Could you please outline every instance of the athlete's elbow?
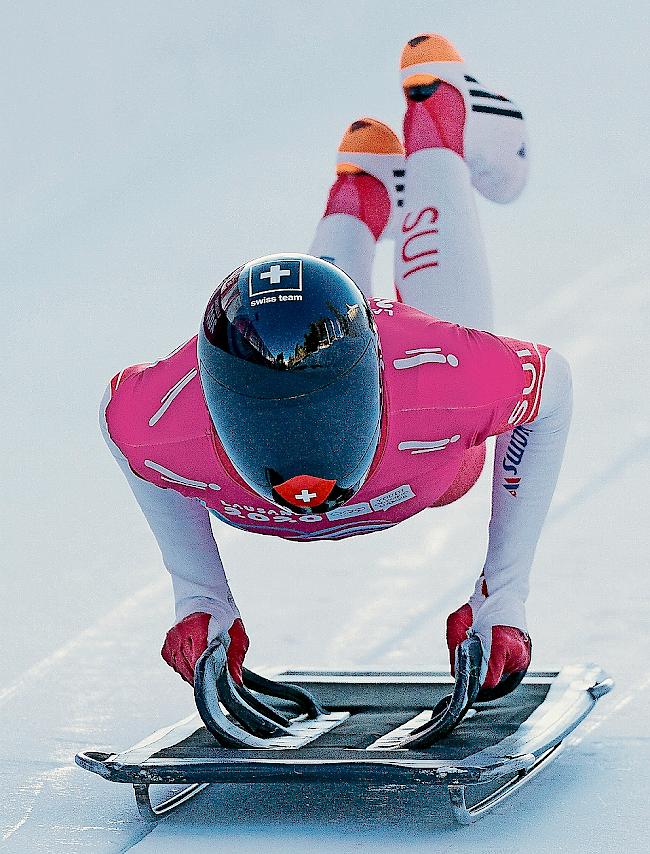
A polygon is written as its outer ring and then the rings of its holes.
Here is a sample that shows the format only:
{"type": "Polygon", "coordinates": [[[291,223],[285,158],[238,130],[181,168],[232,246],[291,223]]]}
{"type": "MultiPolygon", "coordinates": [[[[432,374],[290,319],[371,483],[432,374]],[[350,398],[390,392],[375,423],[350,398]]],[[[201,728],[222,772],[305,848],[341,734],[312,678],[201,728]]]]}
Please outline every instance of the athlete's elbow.
{"type": "Polygon", "coordinates": [[[546,362],[539,413],[539,417],[546,417],[554,415],[564,421],[569,422],[571,416],[573,399],[573,392],[572,373],[570,364],[566,357],[557,350],[552,349],[547,352],[546,362]]]}
{"type": "Polygon", "coordinates": [[[557,385],[564,395],[570,398],[572,397],[572,372],[570,363],[566,357],[556,349],[550,349],[547,355],[547,370],[550,369],[555,376],[557,385]]]}

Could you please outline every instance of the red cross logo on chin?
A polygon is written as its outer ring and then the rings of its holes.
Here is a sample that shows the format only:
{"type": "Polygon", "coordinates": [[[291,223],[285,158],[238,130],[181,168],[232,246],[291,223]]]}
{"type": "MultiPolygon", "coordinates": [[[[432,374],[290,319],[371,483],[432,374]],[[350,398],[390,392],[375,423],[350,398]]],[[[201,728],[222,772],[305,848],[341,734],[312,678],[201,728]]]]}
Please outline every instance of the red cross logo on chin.
{"type": "Polygon", "coordinates": [[[305,475],[298,475],[274,487],[275,492],[288,503],[298,508],[310,508],[319,506],[325,502],[334,488],[336,481],[305,475]]]}

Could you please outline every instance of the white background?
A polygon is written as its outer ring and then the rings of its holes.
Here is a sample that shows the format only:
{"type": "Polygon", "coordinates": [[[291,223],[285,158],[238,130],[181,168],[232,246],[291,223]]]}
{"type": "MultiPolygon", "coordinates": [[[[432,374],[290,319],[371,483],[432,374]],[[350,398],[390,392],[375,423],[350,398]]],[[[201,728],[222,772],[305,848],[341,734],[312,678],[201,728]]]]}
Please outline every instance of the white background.
{"type": "MultiPolygon", "coordinates": [[[[643,851],[648,815],[639,777],[647,772],[648,635],[647,556],[649,411],[647,406],[648,248],[648,16],[645,3],[249,2],[13,2],[4,6],[2,33],[2,315],[2,595],[0,599],[0,837],[10,851],[290,851],[547,851],[643,851]],[[506,208],[479,202],[493,276],[498,332],[557,346],[573,363],[576,405],[566,463],[538,552],[528,610],[537,669],[591,658],[612,672],[618,687],[581,731],[582,740],[513,802],[470,830],[456,830],[427,791],[361,791],[343,788],[221,788],[151,830],[138,820],[128,787],[109,784],[74,767],[73,754],[84,747],[121,748],[192,710],[191,692],[160,660],[158,650],[173,617],[169,585],[154,542],[96,428],[96,408],[108,379],[123,366],[161,357],[194,333],[209,293],[224,274],[250,256],[307,248],[331,183],[336,146],[348,122],[371,114],[399,128],[403,108],[396,66],[403,41],[422,31],[439,31],[455,41],[474,76],[521,104],[530,124],[532,175],[524,197],[506,208]]],[[[295,544],[215,527],[234,591],[252,639],[250,665],[431,667],[445,662],[444,617],[466,599],[482,561],[489,506],[489,476],[466,499],[446,509],[427,512],[385,533],[338,543],[295,544]]],[[[376,259],[377,292],[388,293],[391,280],[390,245],[376,259]]]]}

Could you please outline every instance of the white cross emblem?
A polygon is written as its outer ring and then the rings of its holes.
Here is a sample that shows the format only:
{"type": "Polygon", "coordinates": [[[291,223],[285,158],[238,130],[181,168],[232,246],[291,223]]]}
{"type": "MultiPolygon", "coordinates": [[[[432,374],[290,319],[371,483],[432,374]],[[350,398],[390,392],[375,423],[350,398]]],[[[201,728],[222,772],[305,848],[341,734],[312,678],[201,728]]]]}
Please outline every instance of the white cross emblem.
{"type": "Polygon", "coordinates": [[[283,277],[291,275],[291,270],[281,268],[280,264],[275,264],[270,267],[268,271],[260,274],[259,279],[268,279],[270,285],[277,285],[281,283],[283,277]]]}
{"type": "Polygon", "coordinates": [[[294,496],[296,500],[302,501],[306,504],[309,504],[310,500],[318,495],[315,493],[310,493],[307,489],[303,489],[302,492],[294,496]]]}

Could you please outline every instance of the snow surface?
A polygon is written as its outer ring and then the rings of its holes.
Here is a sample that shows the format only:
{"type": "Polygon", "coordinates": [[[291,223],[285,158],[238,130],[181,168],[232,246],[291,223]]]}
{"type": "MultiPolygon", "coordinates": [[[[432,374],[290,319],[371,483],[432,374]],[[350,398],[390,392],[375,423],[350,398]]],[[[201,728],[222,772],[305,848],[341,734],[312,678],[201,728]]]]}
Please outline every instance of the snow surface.
{"type": "MultiPolygon", "coordinates": [[[[647,705],[650,695],[647,571],[650,413],[647,406],[648,252],[648,17],[645,3],[542,4],[330,3],[142,3],[22,2],[4,10],[2,44],[5,113],[11,132],[3,140],[3,194],[6,199],[2,319],[3,595],[0,604],[0,776],[0,839],[10,852],[294,851],[602,852],[647,850],[647,705]],[[213,283],[245,257],[308,245],[330,182],[336,144],[346,122],[366,113],[399,125],[402,104],[394,65],[404,39],[424,30],[442,31],[458,44],[476,76],[520,101],[530,119],[533,172],[525,197],[509,207],[479,203],[494,280],[499,332],[555,345],[573,364],[576,406],[566,463],[537,555],[528,612],[538,670],[580,660],[597,660],[618,684],[577,734],[572,747],[516,797],[470,829],[453,826],[444,801],[425,789],[358,789],[344,786],[214,787],[153,829],[137,816],[130,787],[111,784],[74,766],[79,748],[123,748],[192,710],[191,691],[162,663],[157,650],[172,619],[170,587],[151,537],[97,431],[96,409],[106,382],[120,367],[167,353],[192,334],[213,283]]],[[[215,526],[222,554],[252,640],[250,665],[434,668],[445,660],[444,617],[466,599],[482,561],[489,504],[489,472],[457,506],[422,514],[388,532],[338,543],[294,544],[215,526]]],[[[391,280],[389,247],[382,247],[375,266],[380,293],[391,280]]]]}

